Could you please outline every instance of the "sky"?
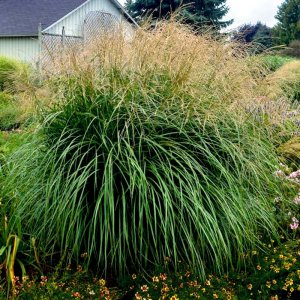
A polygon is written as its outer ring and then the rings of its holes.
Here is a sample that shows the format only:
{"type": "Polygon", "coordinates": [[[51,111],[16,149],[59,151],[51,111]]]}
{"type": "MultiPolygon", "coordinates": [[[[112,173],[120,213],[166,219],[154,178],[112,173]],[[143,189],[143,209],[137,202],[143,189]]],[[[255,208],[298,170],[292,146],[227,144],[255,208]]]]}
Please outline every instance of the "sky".
{"type": "MultiPolygon", "coordinates": [[[[227,4],[230,9],[225,19],[234,19],[234,23],[228,28],[236,28],[245,23],[250,23],[255,24],[258,20],[265,24],[271,27],[276,23],[275,14],[276,16],[278,6],[285,0],[227,0],[227,4]]],[[[125,0],[120,0],[120,3],[124,4],[125,0]]]]}
{"type": "Polygon", "coordinates": [[[235,28],[241,25],[246,23],[250,23],[255,24],[258,20],[265,24],[271,27],[276,23],[275,15],[277,14],[278,6],[285,0],[227,0],[227,4],[230,9],[225,19],[234,19],[234,23],[229,28],[235,28]]]}

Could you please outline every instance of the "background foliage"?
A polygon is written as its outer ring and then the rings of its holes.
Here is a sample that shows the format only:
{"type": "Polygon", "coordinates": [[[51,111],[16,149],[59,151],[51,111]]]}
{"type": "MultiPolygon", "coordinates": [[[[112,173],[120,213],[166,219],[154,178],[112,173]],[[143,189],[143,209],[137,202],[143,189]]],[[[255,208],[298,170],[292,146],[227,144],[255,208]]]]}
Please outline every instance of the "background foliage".
{"type": "Polygon", "coordinates": [[[183,7],[180,10],[180,14],[183,18],[183,21],[196,27],[211,26],[219,29],[227,26],[232,23],[232,20],[224,21],[223,18],[228,12],[228,8],[226,5],[226,0],[214,0],[180,1],[176,0],[172,1],[166,1],[152,0],[148,1],[134,0],[128,0],[125,5],[132,16],[138,21],[150,15],[154,19],[169,18],[172,12],[174,13],[179,7],[183,7]]]}
{"type": "Polygon", "coordinates": [[[276,17],[278,21],[277,25],[274,28],[274,33],[276,37],[275,42],[279,44],[284,44],[289,45],[293,40],[300,39],[300,4],[299,0],[285,0],[279,7],[276,17]]]}
{"type": "Polygon", "coordinates": [[[232,40],[235,41],[239,42],[243,44],[248,44],[249,48],[250,50],[251,48],[252,53],[261,53],[267,49],[272,47],[273,43],[272,39],[272,35],[271,28],[265,25],[260,22],[258,22],[254,25],[250,24],[245,24],[240,27],[232,36],[232,40]]]}

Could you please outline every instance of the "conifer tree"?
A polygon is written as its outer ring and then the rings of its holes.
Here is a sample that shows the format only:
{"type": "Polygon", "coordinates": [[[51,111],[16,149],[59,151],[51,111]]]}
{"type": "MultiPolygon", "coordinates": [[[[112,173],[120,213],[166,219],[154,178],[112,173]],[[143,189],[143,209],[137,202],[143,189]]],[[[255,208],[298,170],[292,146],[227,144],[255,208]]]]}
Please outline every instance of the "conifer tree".
{"type": "Polygon", "coordinates": [[[279,7],[276,17],[278,24],[274,28],[274,34],[276,38],[278,44],[286,44],[288,45],[291,41],[295,40],[300,39],[300,0],[285,0],[279,7]]]}
{"type": "Polygon", "coordinates": [[[240,27],[234,33],[232,37],[232,40],[251,45],[251,46],[248,47],[252,52],[257,53],[261,52],[268,48],[272,47],[272,34],[271,27],[270,29],[267,25],[260,23],[262,22],[258,22],[255,24],[245,24],[240,27]]]}
{"type": "Polygon", "coordinates": [[[156,0],[127,0],[126,7],[129,12],[137,21],[141,21],[145,17],[149,15],[154,19],[168,18],[171,14],[181,7],[180,12],[183,21],[196,27],[206,25],[215,27],[218,29],[223,28],[232,23],[232,20],[223,21],[223,18],[227,13],[229,9],[226,5],[226,0],[156,0]]]}

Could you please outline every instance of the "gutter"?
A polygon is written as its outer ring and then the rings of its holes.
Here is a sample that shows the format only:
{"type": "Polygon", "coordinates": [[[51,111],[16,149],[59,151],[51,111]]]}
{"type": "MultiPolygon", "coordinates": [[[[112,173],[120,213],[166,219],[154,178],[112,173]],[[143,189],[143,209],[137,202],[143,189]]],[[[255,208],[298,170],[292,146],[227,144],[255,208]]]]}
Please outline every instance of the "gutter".
{"type": "Polygon", "coordinates": [[[36,33],[32,34],[27,34],[19,35],[21,34],[11,35],[1,35],[0,33],[0,38],[13,38],[22,37],[26,38],[24,37],[30,38],[28,37],[37,38],[38,36],[38,34],[36,33]]]}
{"type": "Polygon", "coordinates": [[[125,9],[118,1],[119,0],[111,0],[111,2],[113,2],[117,7],[124,15],[127,19],[131,21],[136,27],[139,27],[138,23],[135,21],[125,9]]]}

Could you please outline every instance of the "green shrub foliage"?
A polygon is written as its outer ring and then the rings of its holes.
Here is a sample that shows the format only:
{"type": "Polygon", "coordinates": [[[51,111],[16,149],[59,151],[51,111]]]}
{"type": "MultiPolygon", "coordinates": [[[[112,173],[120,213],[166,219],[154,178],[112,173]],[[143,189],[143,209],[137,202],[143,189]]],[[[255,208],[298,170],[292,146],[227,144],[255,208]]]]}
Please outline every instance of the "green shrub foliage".
{"type": "Polygon", "coordinates": [[[13,82],[13,79],[11,75],[19,71],[23,68],[24,68],[24,65],[17,61],[6,57],[1,57],[0,55],[0,91],[2,91],[7,88],[10,88],[10,86],[13,82]]]}
{"type": "Polygon", "coordinates": [[[284,65],[292,60],[292,58],[284,56],[276,55],[263,55],[262,58],[263,63],[270,72],[274,72],[280,68],[284,65]]]}
{"type": "Polygon", "coordinates": [[[10,130],[15,128],[19,126],[19,124],[18,119],[20,114],[20,110],[17,106],[12,96],[6,93],[2,92],[0,92],[0,130],[10,130]]]}

